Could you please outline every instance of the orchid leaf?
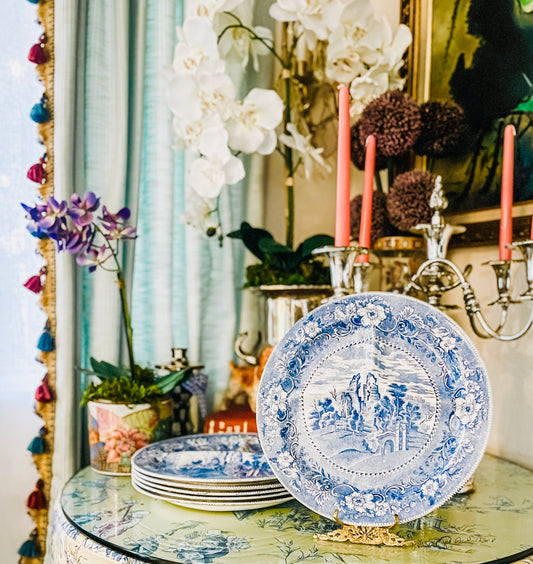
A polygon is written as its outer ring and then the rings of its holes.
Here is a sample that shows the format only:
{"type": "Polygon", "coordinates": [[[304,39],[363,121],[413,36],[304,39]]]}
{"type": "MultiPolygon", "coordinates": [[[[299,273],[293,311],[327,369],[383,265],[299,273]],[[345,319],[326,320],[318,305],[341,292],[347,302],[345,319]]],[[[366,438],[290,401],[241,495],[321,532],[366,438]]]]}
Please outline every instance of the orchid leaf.
{"type": "Polygon", "coordinates": [[[268,239],[273,240],[273,237],[267,230],[253,227],[247,222],[242,222],[240,229],[227,234],[228,237],[242,240],[247,249],[255,255],[260,261],[264,261],[265,257],[265,253],[261,249],[259,244],[261,240],[268,239]]]}
{"type": "Polygon", "coordinates": [[[272,239],[261,239],[259,242],[259,246],[268,258],[272,266],[288,271],[297,267],[300,261],[293,251],[286,246],[279,243],[272,239]]]}
{"type": "MultiPolygon", "coordinates": [[[[102,380],[107,380],[122,377],[127,377],[129,374],[129,370],[124,367],[119,367],[105,361],[98,361],[92,357],[90,359],[91,366],[94,374],[98,376],[102,380]]],[[[88,372],[87,370],[84,371],[88,372]]]]}
{"type": "Polygon", "coordinates": [[[176,385],[188,378],[188,377],[192,372],[192,368],[184,368],[184,369],[177,371],[170,372],[164,376],[156,379],[155,383],[159,390],[161,394],[165,394],[173,390],[176,385]]]}
{"type": "Polygon", "coordinates": [[[300,244],[299,249],[301,253],[302,258],[304,259],[312,255],[313,250],[321,247],[333,245],[334,243],[334,239],[332,236],[323,234],[318,234],[310,237],[305,240],[300,244]]]}

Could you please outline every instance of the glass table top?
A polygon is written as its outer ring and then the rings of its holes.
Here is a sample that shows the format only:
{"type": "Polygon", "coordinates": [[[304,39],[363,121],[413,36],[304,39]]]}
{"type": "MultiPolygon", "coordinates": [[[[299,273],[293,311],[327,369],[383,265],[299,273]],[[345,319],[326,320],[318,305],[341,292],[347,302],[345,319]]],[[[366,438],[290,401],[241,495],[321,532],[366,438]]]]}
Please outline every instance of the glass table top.
{"type": "Polygon", "coordinates": [[[78,530],[102,544],[119,552],[148,562],[215,563],[245,562],[259,564],[309,562],[371,563],[382,564],[393,562],[400,564],[426,563],[445,564],[465,563],[514,562],[533,553],[533,471],[490,455],[485,455],[474,475],[475,491],[469,494],[456,495],[447,503],[424,517],[397,526],[392,530],[404,538],[415,540],[414,546],[398,547],[372,546],[313,540],[313,533],[325,533],[338,527],[335,522],[315,514],[295,500],[271,508],[230,512],[210,512],[183,508],[143,495],[133,489],[129,477],[101,476],[88,467],[76,474],[65,486],[61,498],[61,505],[66,517],[78,530]]]}

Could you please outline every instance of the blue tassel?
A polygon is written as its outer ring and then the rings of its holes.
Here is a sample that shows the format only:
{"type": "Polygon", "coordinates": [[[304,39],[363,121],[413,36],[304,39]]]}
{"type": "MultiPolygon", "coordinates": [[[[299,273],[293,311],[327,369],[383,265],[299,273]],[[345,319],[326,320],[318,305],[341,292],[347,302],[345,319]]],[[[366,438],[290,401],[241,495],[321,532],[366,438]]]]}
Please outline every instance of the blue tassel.
{"type": "Polygon", "coordinates": [[[38,4],[40,0],[27,0],[31,3],[34,4],[38,4]]]}
{"type": "Polygon", "coordinates": [[[41,553],[40,548],[36,541],[37,537],[37,532],[35,529],[31,534],[29,539],[24,542],[19,549],[18,554],[23,557],[30,558],[36,558],[40,557],[41,553]]]}
{"type": "Polygon", "coordinates": [[[46,106],[46,103],[44,99],[41,99],[41,101],[34,105],[30,113],[30,116],[33,121],[37,123],[44,123],[50,120],[51,116],[50,112],[46,106]]]}
{"type": "Polygon", "coordinates": [[[42,454],[44,451],[44,442],[41,436],[36,436],[30,443],[26,450],[30,451],[33,454],[42,454]]]}
{"type": "Polygon", "coordinates": [[[49,326],[45,326],[44,332],[40,336],[37,346],[38,349],[44,352],[50,352],[54,350],[55,346],[54,340],[51,334],[50,335],[50,330],[49,326]]]}

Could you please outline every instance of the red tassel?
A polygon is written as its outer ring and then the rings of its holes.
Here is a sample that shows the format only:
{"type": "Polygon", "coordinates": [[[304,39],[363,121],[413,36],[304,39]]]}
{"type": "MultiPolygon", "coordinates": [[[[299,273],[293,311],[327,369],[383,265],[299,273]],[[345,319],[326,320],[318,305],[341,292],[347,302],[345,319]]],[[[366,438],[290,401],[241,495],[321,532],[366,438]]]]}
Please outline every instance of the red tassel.
{"type": "Polygon", "coordinates": [[[42,380],[42,382],[37,389],[35,393],[35,398],[37,402],[43,403],[47,403],[52,401],[52,394],[49,388],[48,383],[48,379],[47,374],[42,380]]]}
{"type": "Polygon", "coordinates": [[[37,163],[31,166],[27,173],[27,177],[34,182],[41,184],[45,183],[47,179],[47,174],[45,168],[45,158],[41,158],[39,163],[37,163]]]}
{"type": "Polygon", "coordinates": [[[48,55],[45,49],[43,44],[34,44],[30,49],[28,56],[28,60],[33,63],[38,64],[44,64],[48,59],[48,55]]]}
{"type": "Polygon", "coordinates": [[[33,275],[35,276],[31,276],[24,284],[24,287],[37,294],[41,292],[42,288],[41,276],[39,275],[33,275]]]}
{"type": "Polygon", "coordinates": [[[47,272],[44,266],[39,272],[39,274],[31,277],[26,281],[23,285],[31,291],[37,294],[42,291],[43,285],[42,276],[47,272]]]}
{"type": "Polygon", "coordinates": [[[26,506],[30,509],[46,509],[46,501],[42,489],[45,485],[41,479],[36,483],[36,488],[29,496],[26,502],[26,506]]]}

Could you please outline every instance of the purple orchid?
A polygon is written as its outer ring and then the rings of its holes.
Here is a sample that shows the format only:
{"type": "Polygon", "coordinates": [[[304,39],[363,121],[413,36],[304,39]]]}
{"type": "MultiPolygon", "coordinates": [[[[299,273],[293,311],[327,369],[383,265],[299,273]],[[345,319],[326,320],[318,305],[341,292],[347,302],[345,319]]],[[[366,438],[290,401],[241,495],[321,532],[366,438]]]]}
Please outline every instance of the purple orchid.
{"type": "Polygon", "coordinates": [[[55,235],[59,238],[60,236],[60,232],[65,228],[68,205],[66,201],[59,203],[51,195],[47,200],[45,208],[41,213],[41,217],[37,221],[37,227],[50,236],[55,235]]]}
{"type": "Polygon", "coordinates": [[[89,191],[84,194],[83,199],[77,194],[73,194],[71,197],[72,205],[68,211],[68,215],[70,216],[75,227],[79,229],[91,224],[93,221],[93,212],[98,209],[100,202],[100,198],[97,198],[94,193],[89,191]]]}
{"type": "Polygon", "coordinates": [[[119,241],[136,238],[136,229],[126,224],[131,215],[129,209],[124,207],[115,214],[109,212],[105,206],[102,207],[102,217],[96,217],[94,213],[100,206],[100,200],[93,192],[86,192],[82,198],[77,194],[72,194],[70,207],[67,201],[58,202],[52,197],[48,198],[46,204],[41,203],[32,207],[22,204],[28,220],[28,228],[33,235],[43,238],[48,237],[56,242],[57,251],[76,255],[77,264],[89,267],[89,271],[93,271],[99,266],[108,271],[115,273],[121,298],[122,312],[127,342],[132,378],[135,374],[134,365],[132,330],[124,278],[119,258],[119,241]],[[110,265],[103,266],[109,260],[110,265]]]}
{"type": "Polygon", "coordinates": [[[126,225],[126,221],[130,218],[131,213],[129,209],[125,207],[115,214],[110,213],[104,205],[102,211],[102,216],[101,220],[103,228],[109,232],[105,236],[107,240],[125,239],[134,239],[136,236],[136,228],[126,225]]]}
{"type": "Polygon", "coordinates": [[[46,211],[46,205],[42,204],[38,204],[33,207],[28,206],[22,203],[21,205],[26,212],[26,218],[28,221],[27,228],[31,235],[40,239],[48,237],[48,233],[40,227],[39,222],[42,216],[46,211]]]}
{"type": "Polygon", "coordinates": [[[76,261],[78,265],[84,266],[88,266],[90,272],[93,272],[97,266],[103,264],[106,260],[112,256],[108,251],[107,245],[102,245],[99,249],[91,248],[87,250],[85,254],[81,254],[76,257],[76,261]]]}
{"type": "Polygon", "coordinates": [[[60,239],[57,239],[58,249],[67,251],[70,254],[77,254],[84,251],[90,247],[93,239],[94,233],[91,225],[88,225],[79,230],[65,231],[60,239]]]}

